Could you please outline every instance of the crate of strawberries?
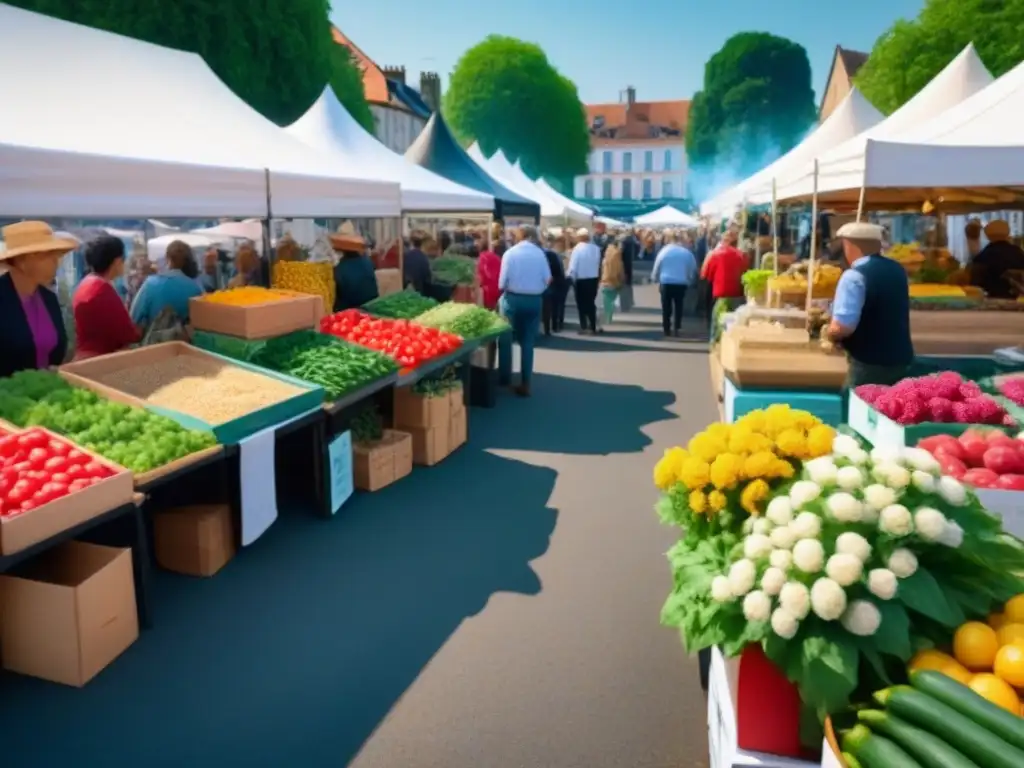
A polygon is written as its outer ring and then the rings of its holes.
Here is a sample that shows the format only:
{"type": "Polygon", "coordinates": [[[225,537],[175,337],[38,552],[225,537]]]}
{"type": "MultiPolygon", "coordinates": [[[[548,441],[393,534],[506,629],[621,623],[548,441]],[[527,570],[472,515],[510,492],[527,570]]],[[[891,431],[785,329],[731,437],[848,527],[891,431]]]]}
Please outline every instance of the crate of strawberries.
{"type": "Polygon", "coordinates": [[[20,431],[0,430],[0,554],[12,554],[131,501],[133,497],[133,476],[129,471],[104,459],[45,429],[35,427],[20,431]]]}
{"type": "Polygon", "coordinates": [[[1004,429],[1015,428],[1015,422],[1002,403],[984,392],[978,384],[964,379],[958,372],[946,371],[925,376],[904,379],[892,386],[867,384],[857,387],[851,395],[848,416],[850,426],[875,445],[913,446],[924,437],[942,434],[958,435],[973,425],[985,425],[1004,429]]]}
{"type": "Polygon", "coordinates": [[[413,369],[427,362],[454,353],[464,342],[459,336],[416,324],[404,319],[392,319],[376,317],[355,309],[349,309],[321,318],[319,332],[333,335],[346,341],[384,353],[396,360],[405,369],[413,369]]]}

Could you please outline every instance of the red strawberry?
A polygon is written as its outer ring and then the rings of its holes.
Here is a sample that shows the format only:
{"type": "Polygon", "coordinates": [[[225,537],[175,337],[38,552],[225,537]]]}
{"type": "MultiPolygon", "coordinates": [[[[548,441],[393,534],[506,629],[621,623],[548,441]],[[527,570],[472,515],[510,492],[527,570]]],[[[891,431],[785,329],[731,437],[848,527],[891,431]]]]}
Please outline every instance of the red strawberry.
{"type": "Polygon", "coordinates": [[[929,413],[927,408],[920,400],[914,399],[908,399],[903,404],[902,412],[896,421],[903,425],[909,425],[918,424],[927,421],[929,413]]]}
{"type": "Polygon", "coordinates": [[[955,418],[952,401],[939,397],[932,397],[927,404],[931,422],[938,422],[949,423],[954,422],[955,418]]]}
{"type": "Polygon", "coordinates": [[[973,382],[965,382],[959,386],[960,399],[967,400],[982,396],[983,392],[979,386],[973,382]]]}

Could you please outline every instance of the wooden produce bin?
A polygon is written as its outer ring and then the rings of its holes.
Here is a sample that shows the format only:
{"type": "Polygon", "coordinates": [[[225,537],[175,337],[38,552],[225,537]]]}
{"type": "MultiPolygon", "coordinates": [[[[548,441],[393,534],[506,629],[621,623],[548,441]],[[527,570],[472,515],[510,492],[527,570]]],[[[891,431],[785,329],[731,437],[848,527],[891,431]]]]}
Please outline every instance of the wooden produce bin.
{"type": "Polygon", "coordinates": [[[394,412],[394,428],[410,433],[412,440],[414,464],[425,466],[434,466],[467,441],[468,433],[468,417],[464,404],[463,388],[460,384],[445,394],[434,397],[420,395],[407,388],[395,389],[394,412]]]}
{"type": "Polygon", "coordinates": [[[90,451],[59,435],[40,428],[42,432],[85,453],[93,460],[113,471],[113,475],[84,489],[49,502],[28,512],[14,516],[0,517],[0,554],[9,555],[46,540],[68,529],[133,501],[134,495],[133,475],[130,471],[90,451]]]}
{"type": "Polygon", "coordinates": [[[353,464],[354,484],[357,489],[370,492],[379,490],[403,478],[411,473],[413,465],[413,442],[410,433],[393,430],[385,430],[380,440],[371,442],[358,442],[353,445],[353,464]]]}
{"type": "Polygon", "coordinates": [[[232,305],[210,301],[203,297],[192,298],[189,302],[190,324],[195,329],[248,339],[263,339],[279,336],[298,330],[316,328],[325,310],[322,297],[315,295],[275,289],[280,293],[289,294],[290,298],[283,298],[259,304],[243,305],[232,305]]]}
{"type": "MultiPolygon", "coordinates": [[[[324,399],[324,389],[311,383],[201,350],[182,342],[169,342],[75,362],[61,367],[58,373],[72,384],[90,389],[109,399],[149,410],[172,419],[187,428],[211,431],[221,445],[234,444],[252,434],[321,407],[324,399]],[[254,388],[258,388],[263,380],[269,380],[285,396],[261,407],[215,423],[206,420],[199,408],[206,404],[202,395],[193,403],[187,402],[171,407],[151,402],[154,392],[126,392],[114,386],[116,372],[149,367],[180,355],[198,360],[197,369],[211,372],[235,369],[251,374],[254,388]]],[[[153,390],[157,390],[159,382],[151,382],[153,390]]]]}
{"type": "Polygon", "coordinates": [[[918,309],[910,312],[912,338],[915,354],[921,356],[964,355],[989,355],[996,349],[1015,346],[1024,338],[1024,312],[979,310],[925,310],[918,309]]]}
{"type": "Polygon", "coordinates": [[[191,576],[206,577],[214,575],[232,559],[236,552],[237,533],[231,506],[227,504],[208,504],[170,509],[154,514],[153,521],[154,553],[157,563],[166,570],[191,576]]]}
{"type": "Polygon", "coordinates": [[[733,327],[722,334],[720,361],[725,374],[740,388],[807,389],[841,390],[845,384],[848,372],[848,364],[845,355],[825,352],[819,342],[811,341],[806,331],[799,329],[778,328],[771,326],[733,327]]]}

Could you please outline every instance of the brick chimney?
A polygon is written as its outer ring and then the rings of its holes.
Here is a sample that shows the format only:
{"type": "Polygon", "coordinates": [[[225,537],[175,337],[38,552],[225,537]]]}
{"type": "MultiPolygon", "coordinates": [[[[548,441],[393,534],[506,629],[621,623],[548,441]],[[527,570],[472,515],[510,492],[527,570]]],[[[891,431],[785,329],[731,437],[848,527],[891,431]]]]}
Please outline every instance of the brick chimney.
{"type": "Polygon", "coordinates": [[[404,85],[406,82],[406,70],[405,66],[397,67],[386,66],[382,68],[382,72],[387,79],[395,81],[404,85]]]}
{"type": "Polygon", "coordinates": [[[439,75],[434,72],[421,72],[420,79],[420,94],[427,106],[433,111],[437,111],[440,107],[441,87],[439,75]]]}
{"type": "Polygon", "coordinates": [[[626,92],[627,106],[631,106],[635,103],[636,99],[636,89],[632,86],[627,86],[626,92]]]}

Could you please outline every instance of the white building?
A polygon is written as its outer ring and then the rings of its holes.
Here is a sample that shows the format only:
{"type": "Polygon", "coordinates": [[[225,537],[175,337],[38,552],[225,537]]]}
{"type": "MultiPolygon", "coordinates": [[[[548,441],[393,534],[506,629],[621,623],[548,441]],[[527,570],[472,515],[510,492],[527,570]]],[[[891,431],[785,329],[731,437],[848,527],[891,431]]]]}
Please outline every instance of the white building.
{"type": "Polygon", "coordinates": [[[598,201],[606,200],[646,202],[686,198],[687,165],[684,141],[689,101],[636,102],[634,88],[627,88],[624,100],[613,104],[590,105],[586,106],[591,136],[591,149],[588,161],[588,174],[575,177],[574,196],[579,199],[598,201]]]}

